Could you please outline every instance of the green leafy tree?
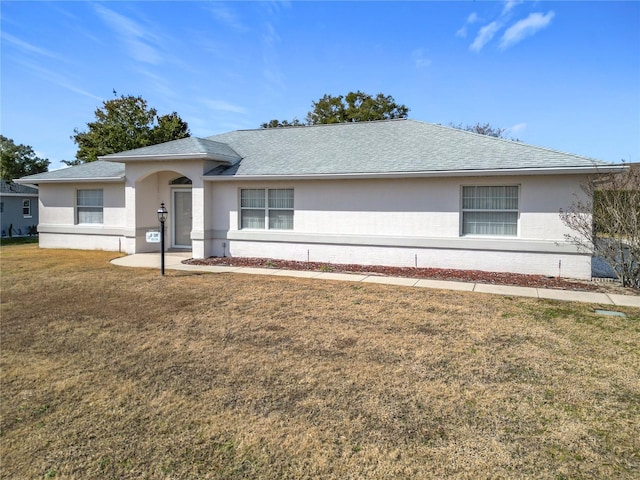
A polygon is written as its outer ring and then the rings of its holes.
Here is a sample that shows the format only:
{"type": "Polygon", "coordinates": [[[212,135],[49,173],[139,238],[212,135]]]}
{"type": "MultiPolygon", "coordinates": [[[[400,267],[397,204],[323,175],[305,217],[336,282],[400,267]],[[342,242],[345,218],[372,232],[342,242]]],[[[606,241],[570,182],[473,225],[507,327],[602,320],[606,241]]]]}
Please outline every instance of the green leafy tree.
{"type": "Polygon", "coordinates": [[[78,148],[75,161],[63,161],[68,165],[77,165],[83,163],[95,161],[100,156],[143,147],[190,136],[188,125],[174,112],[168,115],[158,116],[156,108],[150,108],[147,103],[142,97],[122,96],[104,102],[101,108],[95,110],[95,121],[87,123],[88,131],[80,131],[76,128],[72,137],[78,148]]]}
{"type": "Polygon", "coordinates": [[[295,118],[292,122],[275,120],[262,124],[261,128],[272,128],[292,126],[359,122],[404,118],[408,117],[409,107],[396,103],[392,96],[386,96],[381,93],[377,94],[375,97],[360,91],[350,92],[346,95],[333,96],[326,94],[317,101],[312,102],[312,110],[307,113],[304,124],[295,118]]]}
{"type": "Polygon", "coordinates": [[[336,97],[325,94],[322,98],[317,101],[312,102],[312,110],[307,113],[306,120],[309,125],[318,124],[325,124],[346,123],[347,121],[346,112],[348,107],[347,106],[342,95],[336,97]]]}
{"type": "Polygon", "coordinates": [[[274,119],[268,122],[261,124],[261,128],[265,129],[268,128],[278,128],[294,126],[303,126],[305,125],[296,118],[295,118],[290,122],[286,120],[279,121],[281,120],[274,119]]]}
{"type": "Polygon", "coordinates": [[[374,97],[360,91],[350,92],[345,96],[333,97],[325,94],[319,101],[312,103],[313,110],[308,113],[306,119],[309,124],[319,124],[342,123],[358,122],[407,118],[409,110],[407,106],[397,104],[392,96],[386,96],[380,93],[374,97]]]}
{"type": "Polygon", "coordinates": [[[152,144],[164,143],[165,142],[190,136],[188,124],[182,120],[176,112],[166,115],[157,117],[157,125],[152,130],[152,144]]]}
{"type": "Polygon", "coordinates": [[[16,178],[48,171],[50,160],[38,157],[35,153],[31,146],[23,145],[22,144],[16,145],[13,140],[1,135],[0,136],[0,154],[1,158],[0,173],[0,178],[6,181],[10,182],[16,178]]]}

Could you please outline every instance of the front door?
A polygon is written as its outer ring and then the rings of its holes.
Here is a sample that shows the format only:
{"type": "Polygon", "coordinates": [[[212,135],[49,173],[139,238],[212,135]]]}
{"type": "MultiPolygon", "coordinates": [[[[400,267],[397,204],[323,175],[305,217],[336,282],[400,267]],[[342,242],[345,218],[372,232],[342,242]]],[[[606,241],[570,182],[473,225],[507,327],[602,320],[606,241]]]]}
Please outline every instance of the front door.
{"type": "Polygon", "coordinates": [[[192,194],[190,189],[173,189],[172,224],[172,247],[177,248],[192,248],[191,240],[192,220],[192,194]]]}

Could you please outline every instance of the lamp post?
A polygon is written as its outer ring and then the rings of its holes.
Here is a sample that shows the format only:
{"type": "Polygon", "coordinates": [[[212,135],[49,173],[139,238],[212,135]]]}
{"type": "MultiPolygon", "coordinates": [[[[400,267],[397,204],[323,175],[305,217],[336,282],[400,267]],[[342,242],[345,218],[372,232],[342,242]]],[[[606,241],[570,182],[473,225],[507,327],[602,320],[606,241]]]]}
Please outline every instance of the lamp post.
{"type": "Polygon", "coordinates": [[[165,220],[166,222],[168,212],[165,206],[164,202],[162,202],[160,207],[157,211],[157,216],[159,221],[161,225],[161,230],[160,234],[161,238],[161,275],[164,276],[165,274],[165,220]]]}

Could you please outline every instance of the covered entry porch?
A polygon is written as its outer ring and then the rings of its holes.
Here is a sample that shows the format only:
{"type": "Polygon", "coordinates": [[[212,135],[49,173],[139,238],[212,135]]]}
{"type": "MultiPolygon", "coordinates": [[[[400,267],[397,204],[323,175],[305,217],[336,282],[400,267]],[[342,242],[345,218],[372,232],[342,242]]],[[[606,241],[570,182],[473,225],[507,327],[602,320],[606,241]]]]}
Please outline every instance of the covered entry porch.
{"type": "Polygon", "coordinates": [[[163,202],[169,214],[165,223],[165,251],[188,252],[196,258],[204,258],[206,249],[204,234],[208,208],[205,199],[204,185],[201,179],[201,165],[188,168],[183,167],[167,169],[168,165],[157,166],[145,164],[143,165],[127,165],[125,192],[126,212],[125,243],[127,253],[142,253],[159,252],[160,244],[148,241],[147,232],[159,232],[160,226],[157,216],[157,210],[163,202]]]}
{"type": "Polygon", "coordinates": [[[165,143],[100,157],[101,160],[125,164],[125,194],[126,218],[124,232],[126,253],[141,253],[159,251],[158,244],[147,243],[147,232],[160,229],[156,213],[162,202],[170,213],[165,224],[167,239],[164,249],[191,250],[193,258],[204,258],[211,255],[212,241],[207,233],[212,231],[211,187],[206,188],[203,179],[205,173],[221,165],[227,166],[238,162],[242,159],[228,145],[202,138],[190,137],[165,143]]]}

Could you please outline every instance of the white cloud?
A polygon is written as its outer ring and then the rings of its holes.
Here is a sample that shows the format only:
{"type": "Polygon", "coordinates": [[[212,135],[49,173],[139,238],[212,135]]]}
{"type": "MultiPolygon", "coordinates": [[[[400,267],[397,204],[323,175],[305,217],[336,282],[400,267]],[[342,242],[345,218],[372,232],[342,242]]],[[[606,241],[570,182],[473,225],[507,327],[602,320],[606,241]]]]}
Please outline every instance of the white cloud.
{"type": "Polygon", "coordinates": [[[540,13],[532,13],[526,18],[517,22],[506,30],[501,39],[500,46],[503,50],[512,46],[521,41],[525,38],[533,35],[540,30],[547,27],[551,22],[555,14],[553,11],[549,11],[545,16],[540,13]]]}
{"type": "Polygon", "coordinates": [[[99,16],[114,30],[119,33],[124,44],[128,51],[127,53],[135,60],[156,65],[162,63],[162,57],[158,50],[149,43],[157,43],[157,36],[137,22],[131,19],[97,4],[93,5],[99,16]]]}
{"type": "Polygon", "coordinates": [[[171,87],[168,81],[168,77],[165,75],[158,75],[144,68],[138,66],[133,68],[133,70],[144,76],[152,87],[154,92],[165,99],[176,99],[176,94],[177,90],[171,87]]]}
{"type": "Polygon", "coordinates": [[[483,48],[485,44],[489,42],[501,27],[501,25],[498,21],[494,21],[481,28],[473,43],[470,46],[470,50],[478,52],[483,48]]]}
{"type": "Polygon", "coordinates": [[[465,25],[464,25],[456,32],[456,36],[464,38],[467,36],[467,26],[472,24],[480,20],[479,16],[474,12],[467,17],[465,25]]]}
{"type": "Polygon", "coordinates": [[[239,19],[235,12],[231,10],[226,6],[219,4],[212,4],[208,9],[218,21],[230,28],[240,32],[248,30],[247,28],[239,19]]]}
{"type": "Polygon", "coordinates": [[[201,102],[211,109],[214,110],[234,113],[238,113],[242,114],[246,113],[246,108],[221,100],[202,99],[201,102]]]}
{"type": "Polygon", "coordinates": [[[61,57],[54,53],[48,50],[36,46],[24,41],[5,32],[2,32],[1,37],[6,41],[17,47],[25,52],[34,53],[38,55],[47,57],[52,59],[61,60],[61,57]]]}
{"type": "Polygon", "coordinates": [[[431,60],[425,57],[424,50],[422,49],[417,49],[410,53],[416,67],[416,68],[420,69],[425,68],[431,65],[431,60]]]}
{"type": "Polygon", "coordinates": [[[265,25],[266,31],[262,38],[266,47],[271,48],[275,47],[276,44],[280,43],[280,37],[277,32],[275,28],[271,22],[267,22],[265,25]]]}
{"type": "Polygon", "coordinates": [[[86,97],[101,101],[104,99],[87,91],[77,86],[65,75],[57,71],[53,71],[44,67],[39,64],[36,64],[25,61],[19,61],[23,66],[30,69],[39,77],[55,85],[86,97]]]}
{"type": "Polygon", "coordinates": [[[277,0],[273,1],[264,1],[258,2],[262,8],[264,8],[268,15],[274,16],[278,14],[282,10],[291,8],[291,2],[287,0],[277,0]]]}
{"type": "MultiPolygon", "coordinates": [[[[532,13],[526,18],[517,22],[507,29],[502,36],[500,42],[499,47],[502,51],[516,44],[526,38],[533,35],[550,24],[555,14],[552,10],[546,14],[532,13]]],[[[469,49],[478,53],[486,44],[490,42],[500,29],[508,23],[510,18],[513,16],[512,12],[517,5],[523,3],[523,0],[507,0],[504,4],[503,8],[497,19],[486,25],[481,27],[469,49]]],[[[460,29],[456,33],[457,36],[466,37],[467,33],[467,26],[474,22],[478,21],[479,17],[473,12],[467,19],[467,23],[460,29]]]]}
{"type": "Polygon", "coordinates": [[[511,135],[516,135],[523,132],[527,127],[527,123],[518,123],[506,129],[511,135]]]}
{"type": "Polygon", "coordinates": [[[265,32],[262,37],[263,75],[265,79],[267,88],[273,93],[285,91],[285,76],[280,66],[278,45],[282,42],[274,25],[270,20],[265,23],[265,32]]]}
{"type": "Polygon", "coordinates": [[[504,15],[511,11],[514,7],[521,3],[522,3],[523,0],[507,0],[504,6],[502,11],[502,15],[504,15]]]}

